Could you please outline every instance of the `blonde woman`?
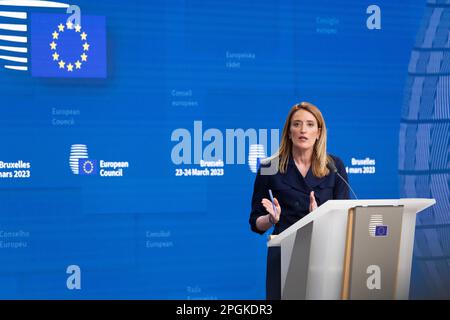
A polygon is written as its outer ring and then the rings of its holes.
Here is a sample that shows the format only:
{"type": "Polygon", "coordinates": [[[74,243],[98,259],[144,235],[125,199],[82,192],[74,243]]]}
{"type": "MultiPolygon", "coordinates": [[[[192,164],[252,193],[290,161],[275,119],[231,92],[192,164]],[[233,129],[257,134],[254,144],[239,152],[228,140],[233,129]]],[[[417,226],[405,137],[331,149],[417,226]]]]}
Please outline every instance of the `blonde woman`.
{"type": "MultiPolygon", "coordinates": [[[[341,176],[346,180],[348,179],[343,162],[337,157],[327,153],[327,133],[324,119],[319,109],[311,103],[303,102],[292,107],[284,124],[279,151],[270,161],[278,161],[278,172],[273,175],[264,175],[259,171],[255,180],[252,202],[252,208],[249,221],[253,231],[262,234],[273,226],[273,236],[280,233],[328,200],[333,199],[349,199],[348,186],[329,169],[335,167],[341,176]],[[269,189],[273,192],[275,208],[270,200],[269,189]]],[[[266,299],[280,299],[281,295],[280,264],[280,253],[279,248],[270,248],[268,254],[266,288],[266,299]]]]}

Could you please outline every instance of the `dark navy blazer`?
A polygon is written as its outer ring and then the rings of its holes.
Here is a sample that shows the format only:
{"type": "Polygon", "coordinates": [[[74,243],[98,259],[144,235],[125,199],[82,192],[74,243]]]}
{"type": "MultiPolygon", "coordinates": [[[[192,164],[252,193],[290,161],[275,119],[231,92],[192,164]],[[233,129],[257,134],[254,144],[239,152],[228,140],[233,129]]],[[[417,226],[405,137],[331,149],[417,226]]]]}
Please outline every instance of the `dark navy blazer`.
{"type": "MultiPolygon", "coordinates": [[[[330,172],[330,174],[322,178],[318,178],[313,175],[312,168],[309,169],[305,178],[301,174],[295,164],[291,156],[285,174],[279,172],[274,175],[261,175],[259,170],[255,180],[252,201],[252,208],[249,221],[253,231],[261,234],[265,233],[256,228],[256,219],[259,217],[268,213],[261,203],[262,198],[266,198],[270,200],[269,189],[271,189],[274,197],[278,200],[282,210],[279,222],[274,227],[273,234],[275,235],[280,233],[309,213],[310,196],[310,192],[314,191],[315,198],[318,206],[331,199],[349,199],[349,192],[348,188],[342,180],[334,173],[330,172]]],[[[341,176],[348,180],[344,164],[340,158],[330,155],[334,161],[337,169],[341,176]]]]}

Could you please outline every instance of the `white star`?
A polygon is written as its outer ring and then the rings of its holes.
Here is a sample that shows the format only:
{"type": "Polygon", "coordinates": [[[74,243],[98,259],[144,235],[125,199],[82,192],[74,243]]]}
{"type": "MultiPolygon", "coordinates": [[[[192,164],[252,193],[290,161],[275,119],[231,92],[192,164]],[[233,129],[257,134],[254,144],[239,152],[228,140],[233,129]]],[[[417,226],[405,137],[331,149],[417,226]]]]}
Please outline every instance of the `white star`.
{"type": "Polygon", "coordinates": [[[84,51],[88,51],[89,50],[89,46],[90,46],[87,42],[83,44],[83,49],[84,51]]]}
{"type": "Polygon", "coordinates": [[[81,69],[81,67],[82,63],[78,61],[75,62],[76,68],[77,69],[81,69]]]}
{"type": "Polygon", "coordinates": [[[64,68],[65,64],[66,63],[62,60],[57,64],[59,64],[59,68],[62,69],[64,68]]]}
{"type": "Polygon", "coordinates": [[[56,51],[52,56],[53,56],[53,60],[56,61],[59,59],[59,55],[56,51]]]}
{"type": "Polygon", "coordinates": [[[81,26],[78,24],[76,24],[75,27],[76,32],[80,32],[81,30],[81,26]]]}
{"type": "Polygon", "coordinates": [[[87,35],[84,31],[81,35],[80,33],[81,39],[82,40],[86,41],[87,39],[87,35]]]}
{"type": "Polygon", "coordinates": [[[66,25],[68,29],[72,29],[73,27],[73,23],[70,21],[69,20],[66,24],[66,25]]]}
{"type": "Polygon", "coordinates": [[[89,57],[84,53],[81,55],[82,61],[87,61],[87,57],[89,57]]]}
{"type": "Polygon", "coordinates": [[[59,31],[62,32],[63,32],[65,27],[64,26],[64,25],[60,23],[58,26],[59,31]]]}
{"type": "Polygon", "coordinates": [[[55,31],[52,33],[53,39],[58,39],[59,33],[55,31]]]}
{"type": "Polygon", "coordinates": [[[67,66],[67,70],[70,72],[74,71],[73,70],[73,66],[70,62],[67,66]]]}
{"type": "Polygon", "coordinates": [[[51,50],[56,50],[56,47],[57,45],[53,40],[50,44],[51,50]]]}

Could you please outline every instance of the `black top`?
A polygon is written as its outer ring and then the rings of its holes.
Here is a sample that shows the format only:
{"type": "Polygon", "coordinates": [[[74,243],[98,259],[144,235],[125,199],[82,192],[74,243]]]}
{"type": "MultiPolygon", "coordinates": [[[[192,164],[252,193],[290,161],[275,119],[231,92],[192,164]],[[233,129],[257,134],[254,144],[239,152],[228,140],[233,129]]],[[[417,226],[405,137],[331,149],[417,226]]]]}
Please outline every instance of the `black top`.
{"type": "MultiPolygon", "coordinates": [[[[281,207],[281,213],[280,220],[275,226],[272,234],[276,235],[280,233],[309,213],[310,194],[313,190],[318,206],[332,199],[349,199],[349,189],[342,180],[335,173],[331,172],[326,176],[322,178],[318,178],[313,175],[312,168],[309,169],[305,178],[301,174],[291,156],[285,174],[278,172],[274,175],[261,175],[259,170],[255,180],[252,201],[252,208],[249,221],[251,226],[252,231],[262,234],[264,233],[256,228],[256,222],[257,218],[268,213],[261,203],[262,198],[266,198],[270,200],[269,189],[271,189],[274,197],[278,200],[281,207]]],[[[330,154],[339,173],[348,182],[346,171],[342,160],[330,154]]]]}

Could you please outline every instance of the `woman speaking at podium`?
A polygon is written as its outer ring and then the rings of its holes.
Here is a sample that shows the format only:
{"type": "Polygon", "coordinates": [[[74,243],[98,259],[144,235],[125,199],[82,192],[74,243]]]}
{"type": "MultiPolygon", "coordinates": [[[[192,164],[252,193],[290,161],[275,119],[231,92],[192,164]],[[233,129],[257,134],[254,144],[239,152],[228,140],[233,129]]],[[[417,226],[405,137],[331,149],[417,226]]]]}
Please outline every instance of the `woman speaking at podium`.
{"type": "MultiPolygon", "coordinates": [[[[307,102],[303,102],[292,107],[284,124],[280,146],[277,154],[262,163],[255,180],[252,201],[252,207],[249,221],[252,231],[262,234],[273,226],[273,235],[277,235],[322,204],[331,199],[349,199],[348,189],[344,181],[333,172],[337,172],[346,180],[348,180],[344,164],[341,159],[327,153],[327,134],[325,122],[321,112],[317,107],[307,102]],[[264,168],[277,165],[278,170],[274,173],[266,173],[264,168]],[[270,200],[273,193],[273,202],[270,200]]],[[[266,291],[266,299],[281,299],[280,260],[281,256],[280,247],[269,248],[267,260],[266,291]]]]}

